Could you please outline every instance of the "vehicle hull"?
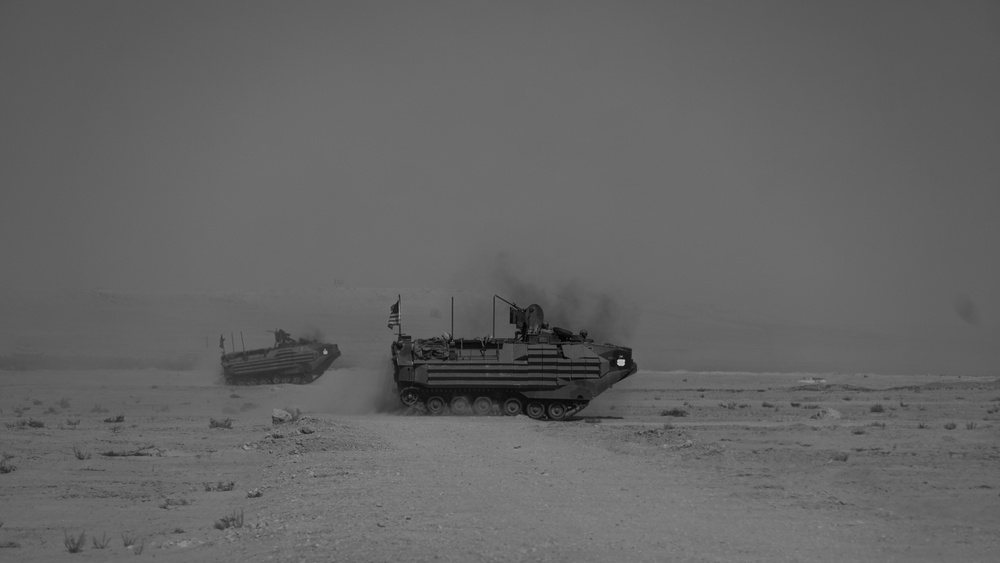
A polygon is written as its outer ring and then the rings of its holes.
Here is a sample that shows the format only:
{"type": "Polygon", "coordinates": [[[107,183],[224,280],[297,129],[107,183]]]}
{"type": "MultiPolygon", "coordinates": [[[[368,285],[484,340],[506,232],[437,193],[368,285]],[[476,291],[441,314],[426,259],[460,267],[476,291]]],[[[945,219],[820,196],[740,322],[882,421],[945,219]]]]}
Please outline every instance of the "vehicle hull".
{"type": "Polygon", "coordinates": [[[320,377],[341,354],[337,345],[314,342],[306,342],[293,345],[289,345],[224,354],[221,360],[224,378],[228,385],[255,385],[285,383],[302,384],[311,383],[320,377]]]}

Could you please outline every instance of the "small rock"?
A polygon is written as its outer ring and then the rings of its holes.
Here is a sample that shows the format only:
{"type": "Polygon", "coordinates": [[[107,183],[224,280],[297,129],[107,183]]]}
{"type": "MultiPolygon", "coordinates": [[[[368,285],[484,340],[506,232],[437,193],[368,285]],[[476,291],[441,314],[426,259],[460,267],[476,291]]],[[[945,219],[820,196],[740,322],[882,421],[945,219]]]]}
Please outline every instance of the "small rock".
{"type": "Polygon", "coordinates": [[[282,424],[286,423],[291,422],[292,418],[292,414],[284,410],[276,408],[272,410],[272,424],[282,424]]]}

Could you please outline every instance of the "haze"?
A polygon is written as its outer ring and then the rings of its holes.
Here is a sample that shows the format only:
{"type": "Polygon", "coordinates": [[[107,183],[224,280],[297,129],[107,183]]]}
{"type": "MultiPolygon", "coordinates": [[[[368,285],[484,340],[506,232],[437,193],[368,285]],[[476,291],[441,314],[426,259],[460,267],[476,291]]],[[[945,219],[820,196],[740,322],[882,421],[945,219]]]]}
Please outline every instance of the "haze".
{"type": "Polygon", "coordinates": [[[678,369],[795,369],[818,365],[840,369],[935,370],[994,374],[1000,362],[1000,259],[1000,5],[995,2],[123,2],[5,2],[0,3],[0,176],[4,199],[0,211],[1,290],[192,292],[298,290],[335,286],[503,292],[515,280],[553,298],[568,286],[587,296],[608,296],[635,321],[623,331],[660,356],[660,367],[678,369]]]}

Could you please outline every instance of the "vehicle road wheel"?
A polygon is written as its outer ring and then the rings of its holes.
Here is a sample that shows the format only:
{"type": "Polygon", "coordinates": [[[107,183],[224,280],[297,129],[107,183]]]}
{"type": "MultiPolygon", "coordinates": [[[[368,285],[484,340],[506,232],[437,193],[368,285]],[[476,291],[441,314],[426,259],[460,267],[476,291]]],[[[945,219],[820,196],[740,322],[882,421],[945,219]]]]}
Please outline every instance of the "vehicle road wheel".
{"type": "Polygon", "coordinates": [[[441,397],[435,396],[429,398],[426,402],[426,407],[429,414],[434,415],[439,415],[443,413],[445,409],[445,401],[441,397]]]}
{"type": "Polygon", "coordinates": [[[477,397],[472,406],[473,413],[477,416],[487,416],[492,410],[492,400],[487,397],[477,397]]]}
{"type": "Polygon", "coordinates": [[[450,406],[452,414],[459,415],[467,415],[470,411],[470,407],[469,400],[463,396],[459,396],[452,399],[450,406]]]}
{"type": "Polygon", "coordinates": [[[548,415],[550,419],[555,420],[563,420],[566,416],[567,410],[564,404],[558,403],[553,403],[548,406],[548,415]]]}
{"type": "Polygon", "coordinates": [[[402,403],[407,406],[412,406],[419,401],[419,394],[416,388],[411,387],[407,387],[401,391],[399,396],[402,403]]]}
{"type": "Polygon", "coordinates": [[[511,416],[515,416],[519,415],[522,411],[522,405],[520,400],[512,397],[504,401],[502,409],[504,415],[511,416]]]}
{"type": "Polygon", "coordinates": [[[541,403],[537,402],[531,402],[527,404],[525,411],[528,416],[533,419],[537,420],[543,418],[545,414],[545,407],[541,403]]]}

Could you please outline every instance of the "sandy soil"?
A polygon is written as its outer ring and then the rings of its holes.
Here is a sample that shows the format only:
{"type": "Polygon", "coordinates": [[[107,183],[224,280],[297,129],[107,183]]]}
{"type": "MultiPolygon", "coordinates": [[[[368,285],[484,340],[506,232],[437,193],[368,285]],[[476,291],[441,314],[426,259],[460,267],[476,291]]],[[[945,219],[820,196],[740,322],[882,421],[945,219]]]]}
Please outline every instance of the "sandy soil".
{"type": "Polygon", "coordinates": [[[340,367],[309,386],[223,387],[211,371],[127,370],[0,372],[0,448],[4,471],[0,479],[0,561],[99,561],[153,557],[178,561],[993,561],[1000,546],[1000,383],[992,378],[921,376],[745,374],[641,372],[598,398],[575,419],[560,423],[537,422],[524,417],[429,417],[403,411],[379,414],[361,411],[341,399],[355,390],[369,394],[384,372],[340,367]],[[304,416],[294,424],[272,425],[271,409],[301,407],[304,416]],[[87,534],[81,553],[69,554],[64,539],[87,534]],[[242,516],[242,525],[221,529],[224,518],[242,516]],[[212,420],[230,419],[231,428],[209,428],[212,420]],[[126,549],[123,539],[136,538],[136,545],[126,549]]]}

